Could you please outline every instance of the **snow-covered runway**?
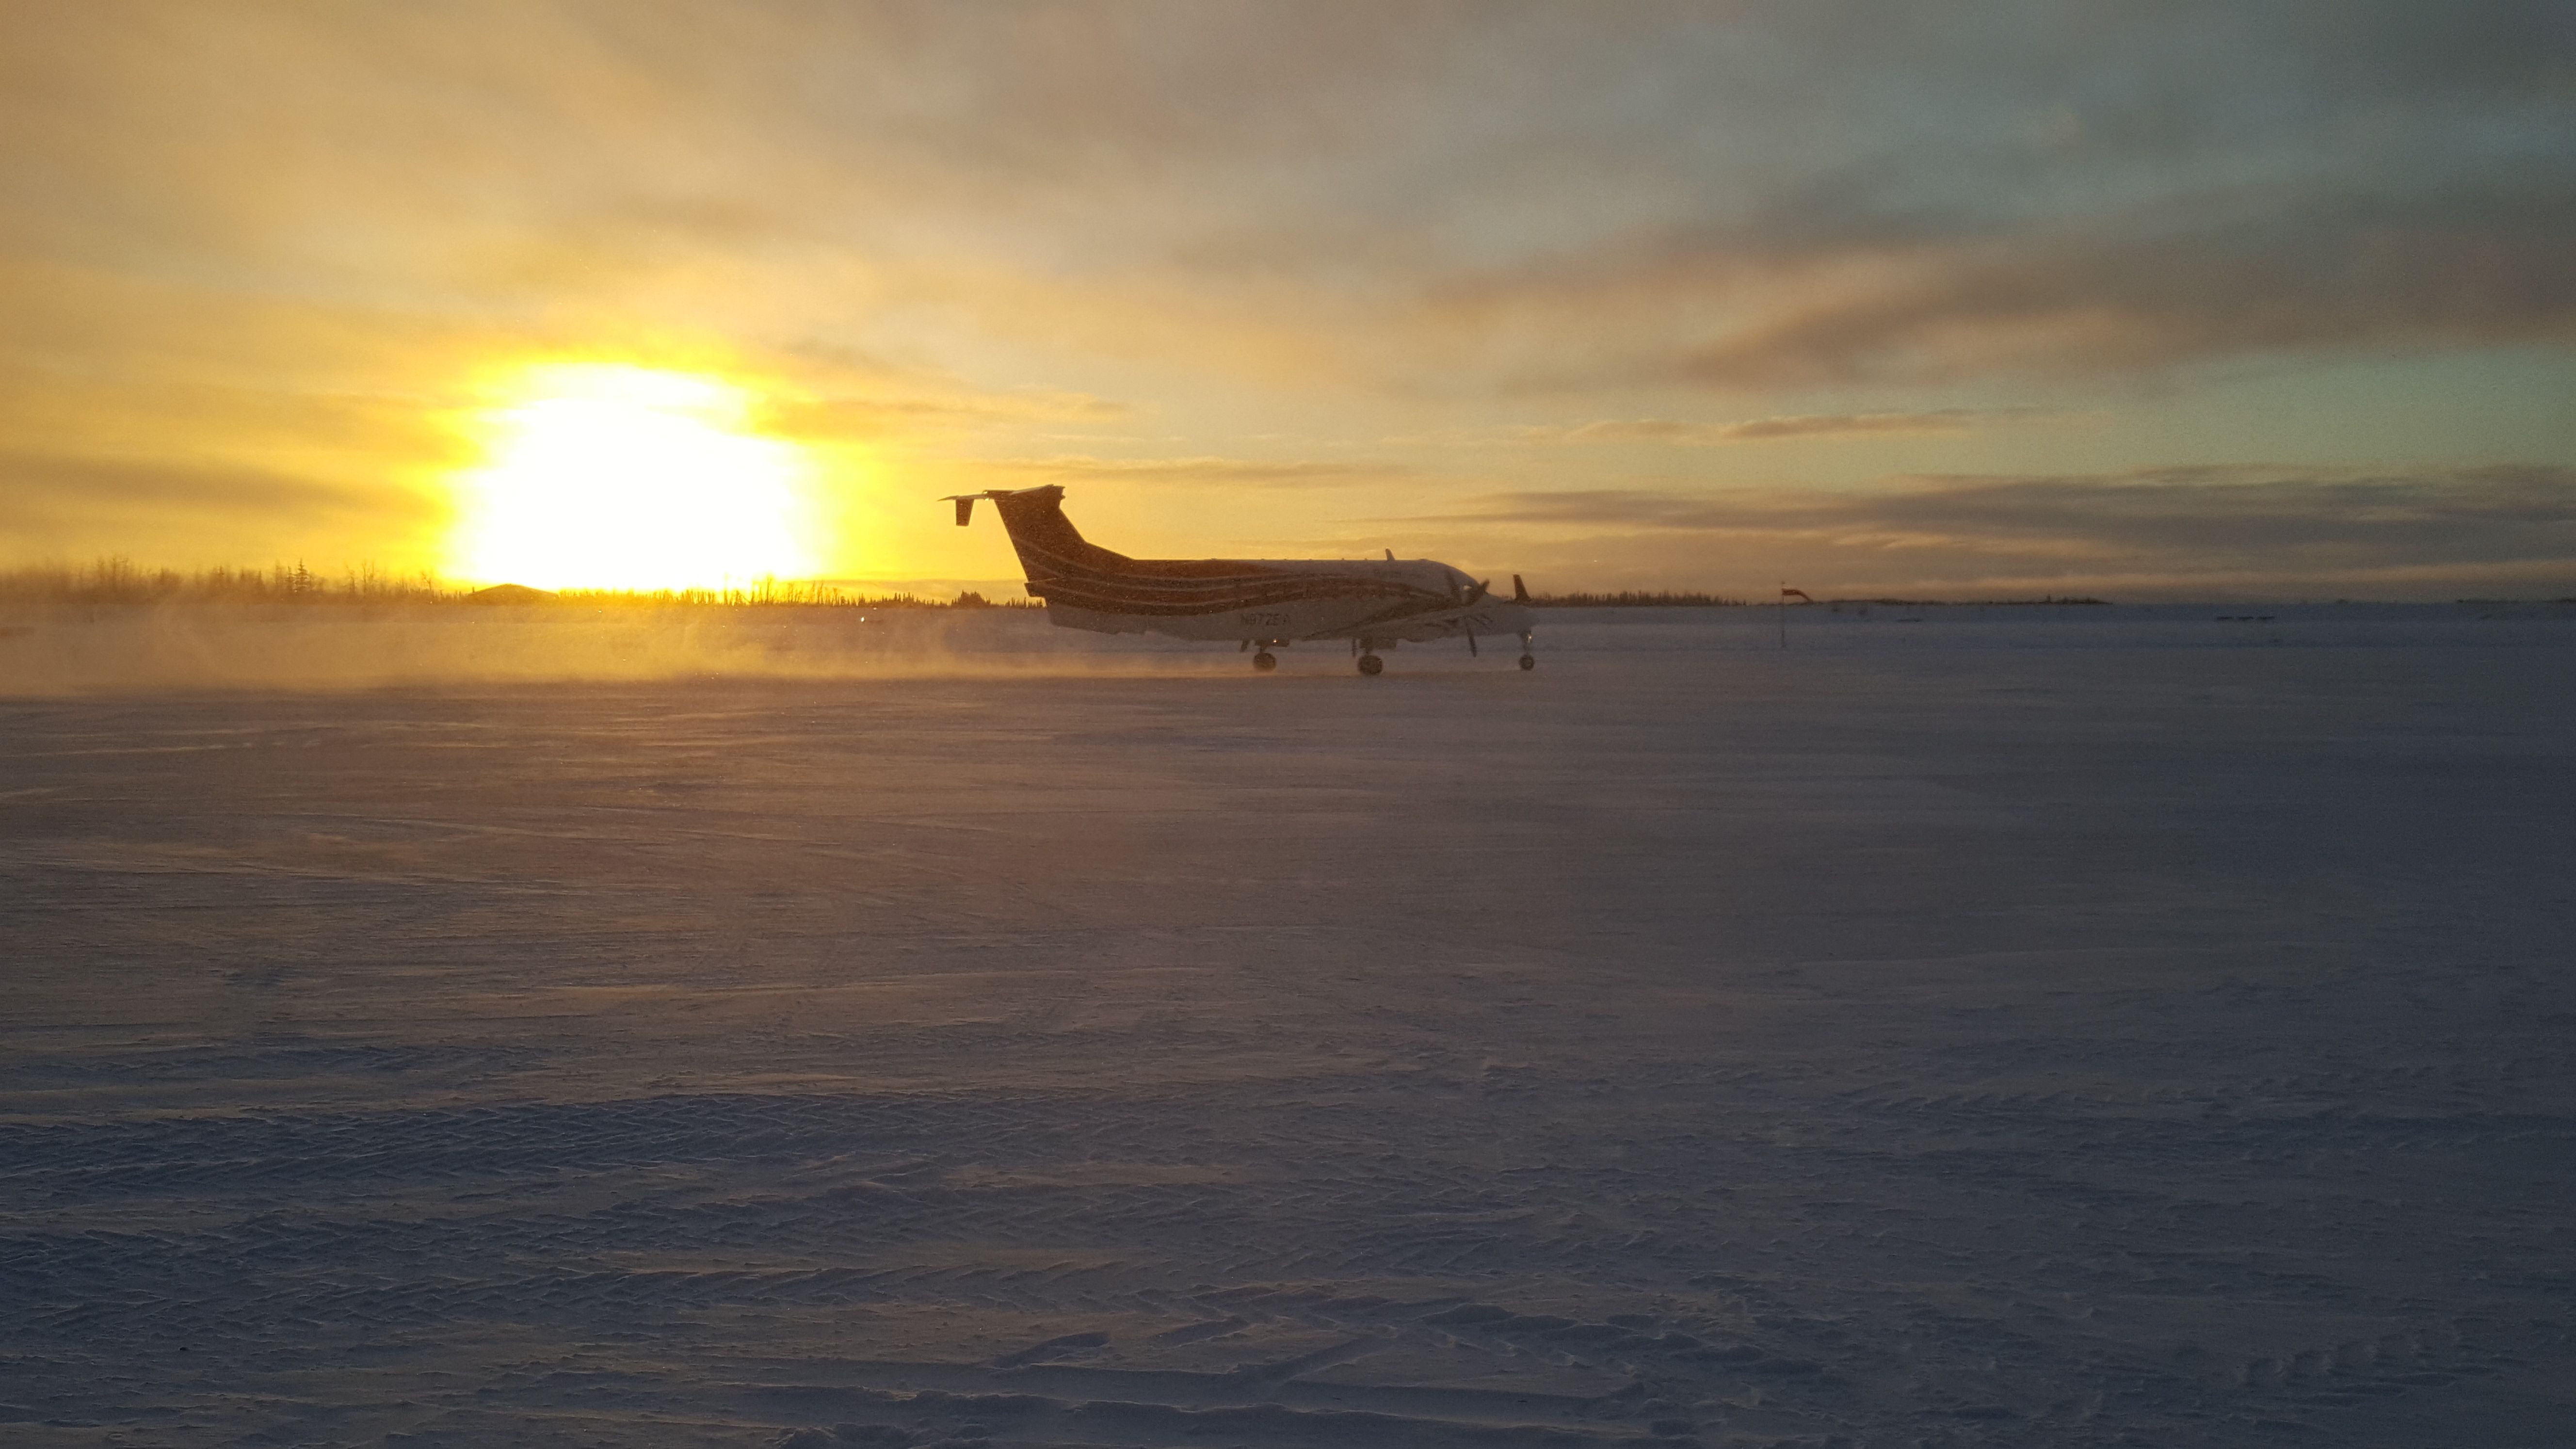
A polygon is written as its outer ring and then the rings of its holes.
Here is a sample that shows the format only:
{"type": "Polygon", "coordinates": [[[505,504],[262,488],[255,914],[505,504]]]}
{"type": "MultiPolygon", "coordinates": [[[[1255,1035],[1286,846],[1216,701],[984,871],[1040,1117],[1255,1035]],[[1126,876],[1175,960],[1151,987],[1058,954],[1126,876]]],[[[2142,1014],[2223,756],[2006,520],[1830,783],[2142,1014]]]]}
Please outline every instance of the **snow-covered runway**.
{"type": "Polygon", "coordinates": [[[1738,610],[1572,616],[1541,631],[1542,668],[1406,649],[1367,682],[1336,651],[1292,651],[1269,678],[1221,652],[1082,654],[1030,615],[973,620],[950,672],[805,669],[848,637],[762,645],[791,676],[430,684],[386,691],[138,692],[0,701],[0,1411],[10,1443],[1590,1445],[1827,1444],[2547,1444],[2576,1435],[2576,885],[2576,622],[2557,612],[2253,610],[1868,617],[1738,610]]]}

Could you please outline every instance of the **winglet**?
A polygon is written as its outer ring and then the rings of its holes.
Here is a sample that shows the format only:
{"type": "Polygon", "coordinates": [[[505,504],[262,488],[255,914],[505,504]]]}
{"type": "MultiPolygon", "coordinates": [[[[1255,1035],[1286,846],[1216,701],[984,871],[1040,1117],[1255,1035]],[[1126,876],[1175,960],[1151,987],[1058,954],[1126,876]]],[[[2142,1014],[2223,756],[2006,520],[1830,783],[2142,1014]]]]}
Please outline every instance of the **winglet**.
{"type": "Polygon", "coordinates": [[[1514,590],[1514,602],[1524,604],[1530,602],[1530,596],[1520,575],[1516,574],[1513,576],[1514,590]]]}

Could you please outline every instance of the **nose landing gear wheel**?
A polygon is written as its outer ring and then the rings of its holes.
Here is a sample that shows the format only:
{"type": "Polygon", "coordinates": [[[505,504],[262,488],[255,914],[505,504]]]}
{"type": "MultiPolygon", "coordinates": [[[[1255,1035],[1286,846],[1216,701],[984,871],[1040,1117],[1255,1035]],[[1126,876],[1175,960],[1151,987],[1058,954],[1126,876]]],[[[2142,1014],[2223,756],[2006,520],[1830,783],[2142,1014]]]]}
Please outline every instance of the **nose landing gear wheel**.
{"type": "Polygon", "coordinates": [[[1368,654],[1360,657],[1357,664],[1360,674],[1373,677],[1379,674],[1383,668],[1383,661],[1379,656],[1368,654]]]}
{"type": "Polygon", "coordinates": [[[1536,661],[1533,655],[1525,653],[1519,657],[1518,665],[1522,671],[1534,670],[1536,661]]]}
{"type": "Polygon", "coordinates": [[[1274,655],[1265,649],[1254,656],[1252,663],[1257,672],[1269,672],[1276,669],[1278,661],[1274,655]]]}

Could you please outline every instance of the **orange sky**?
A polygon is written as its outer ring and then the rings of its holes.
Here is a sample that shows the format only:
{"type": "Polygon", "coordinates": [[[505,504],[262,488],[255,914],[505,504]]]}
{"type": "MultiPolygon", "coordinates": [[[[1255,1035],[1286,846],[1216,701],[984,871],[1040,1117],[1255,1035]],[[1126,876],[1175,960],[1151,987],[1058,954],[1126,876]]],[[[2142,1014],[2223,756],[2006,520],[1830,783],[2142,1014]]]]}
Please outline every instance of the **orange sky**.
{"type": "Polygon", "coordinates": [[[1761,590],[1783,576],[1835,593],[2426,596],[2576,594],[2576,39],[2556,6],[1994,7],[1968,22],[1901,5],[870,6],[610,3],[17,6],[0,27],[0,565],[122,554],[150,564],[360,563],[458,573],[491,488],[545,366],[611,365],[711,378],[740,401],[724,426],[757,445],[665,443],[598,461],[601,519],[657,517],[652,467],[727,471],[708,497],[752,497],[764,459],[793,458],[795,554],[825,577],[984,584],[1012,574],[997,530],[953,530],[939,494],[1060,481],[1090,534],[1134,554],[1424,554],[1550,586],[1761,590]]]}

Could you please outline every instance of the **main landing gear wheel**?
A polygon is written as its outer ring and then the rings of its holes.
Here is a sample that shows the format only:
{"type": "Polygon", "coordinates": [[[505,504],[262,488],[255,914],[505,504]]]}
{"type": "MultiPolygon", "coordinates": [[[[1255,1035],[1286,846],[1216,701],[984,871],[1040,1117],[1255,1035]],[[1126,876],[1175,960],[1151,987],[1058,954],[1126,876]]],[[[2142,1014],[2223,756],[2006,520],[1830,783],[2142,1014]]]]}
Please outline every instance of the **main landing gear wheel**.
{"type": "Polygon", "coordinates": [[[1360,657],[1357,663],[1358,671],[1364,675],[1373,677],[1381,673],[1383,666],[1382,658],[1374,654],[1368,654],[1360,657]]]}
{"type": "Polygon", "coordinates": [[[1527,671],[1535,669],[1536,661],[1533,655],[1525,653],[1519,656],[1518,665],[1521,670],[1527,671]]]}
{"type": "Polygon", "coordinates": [[[1266,649],[1253,656],[1252,664],[1257,672],[1269,672],[1275,670],[1278,662],[1275,656],[1266,649]]]}

